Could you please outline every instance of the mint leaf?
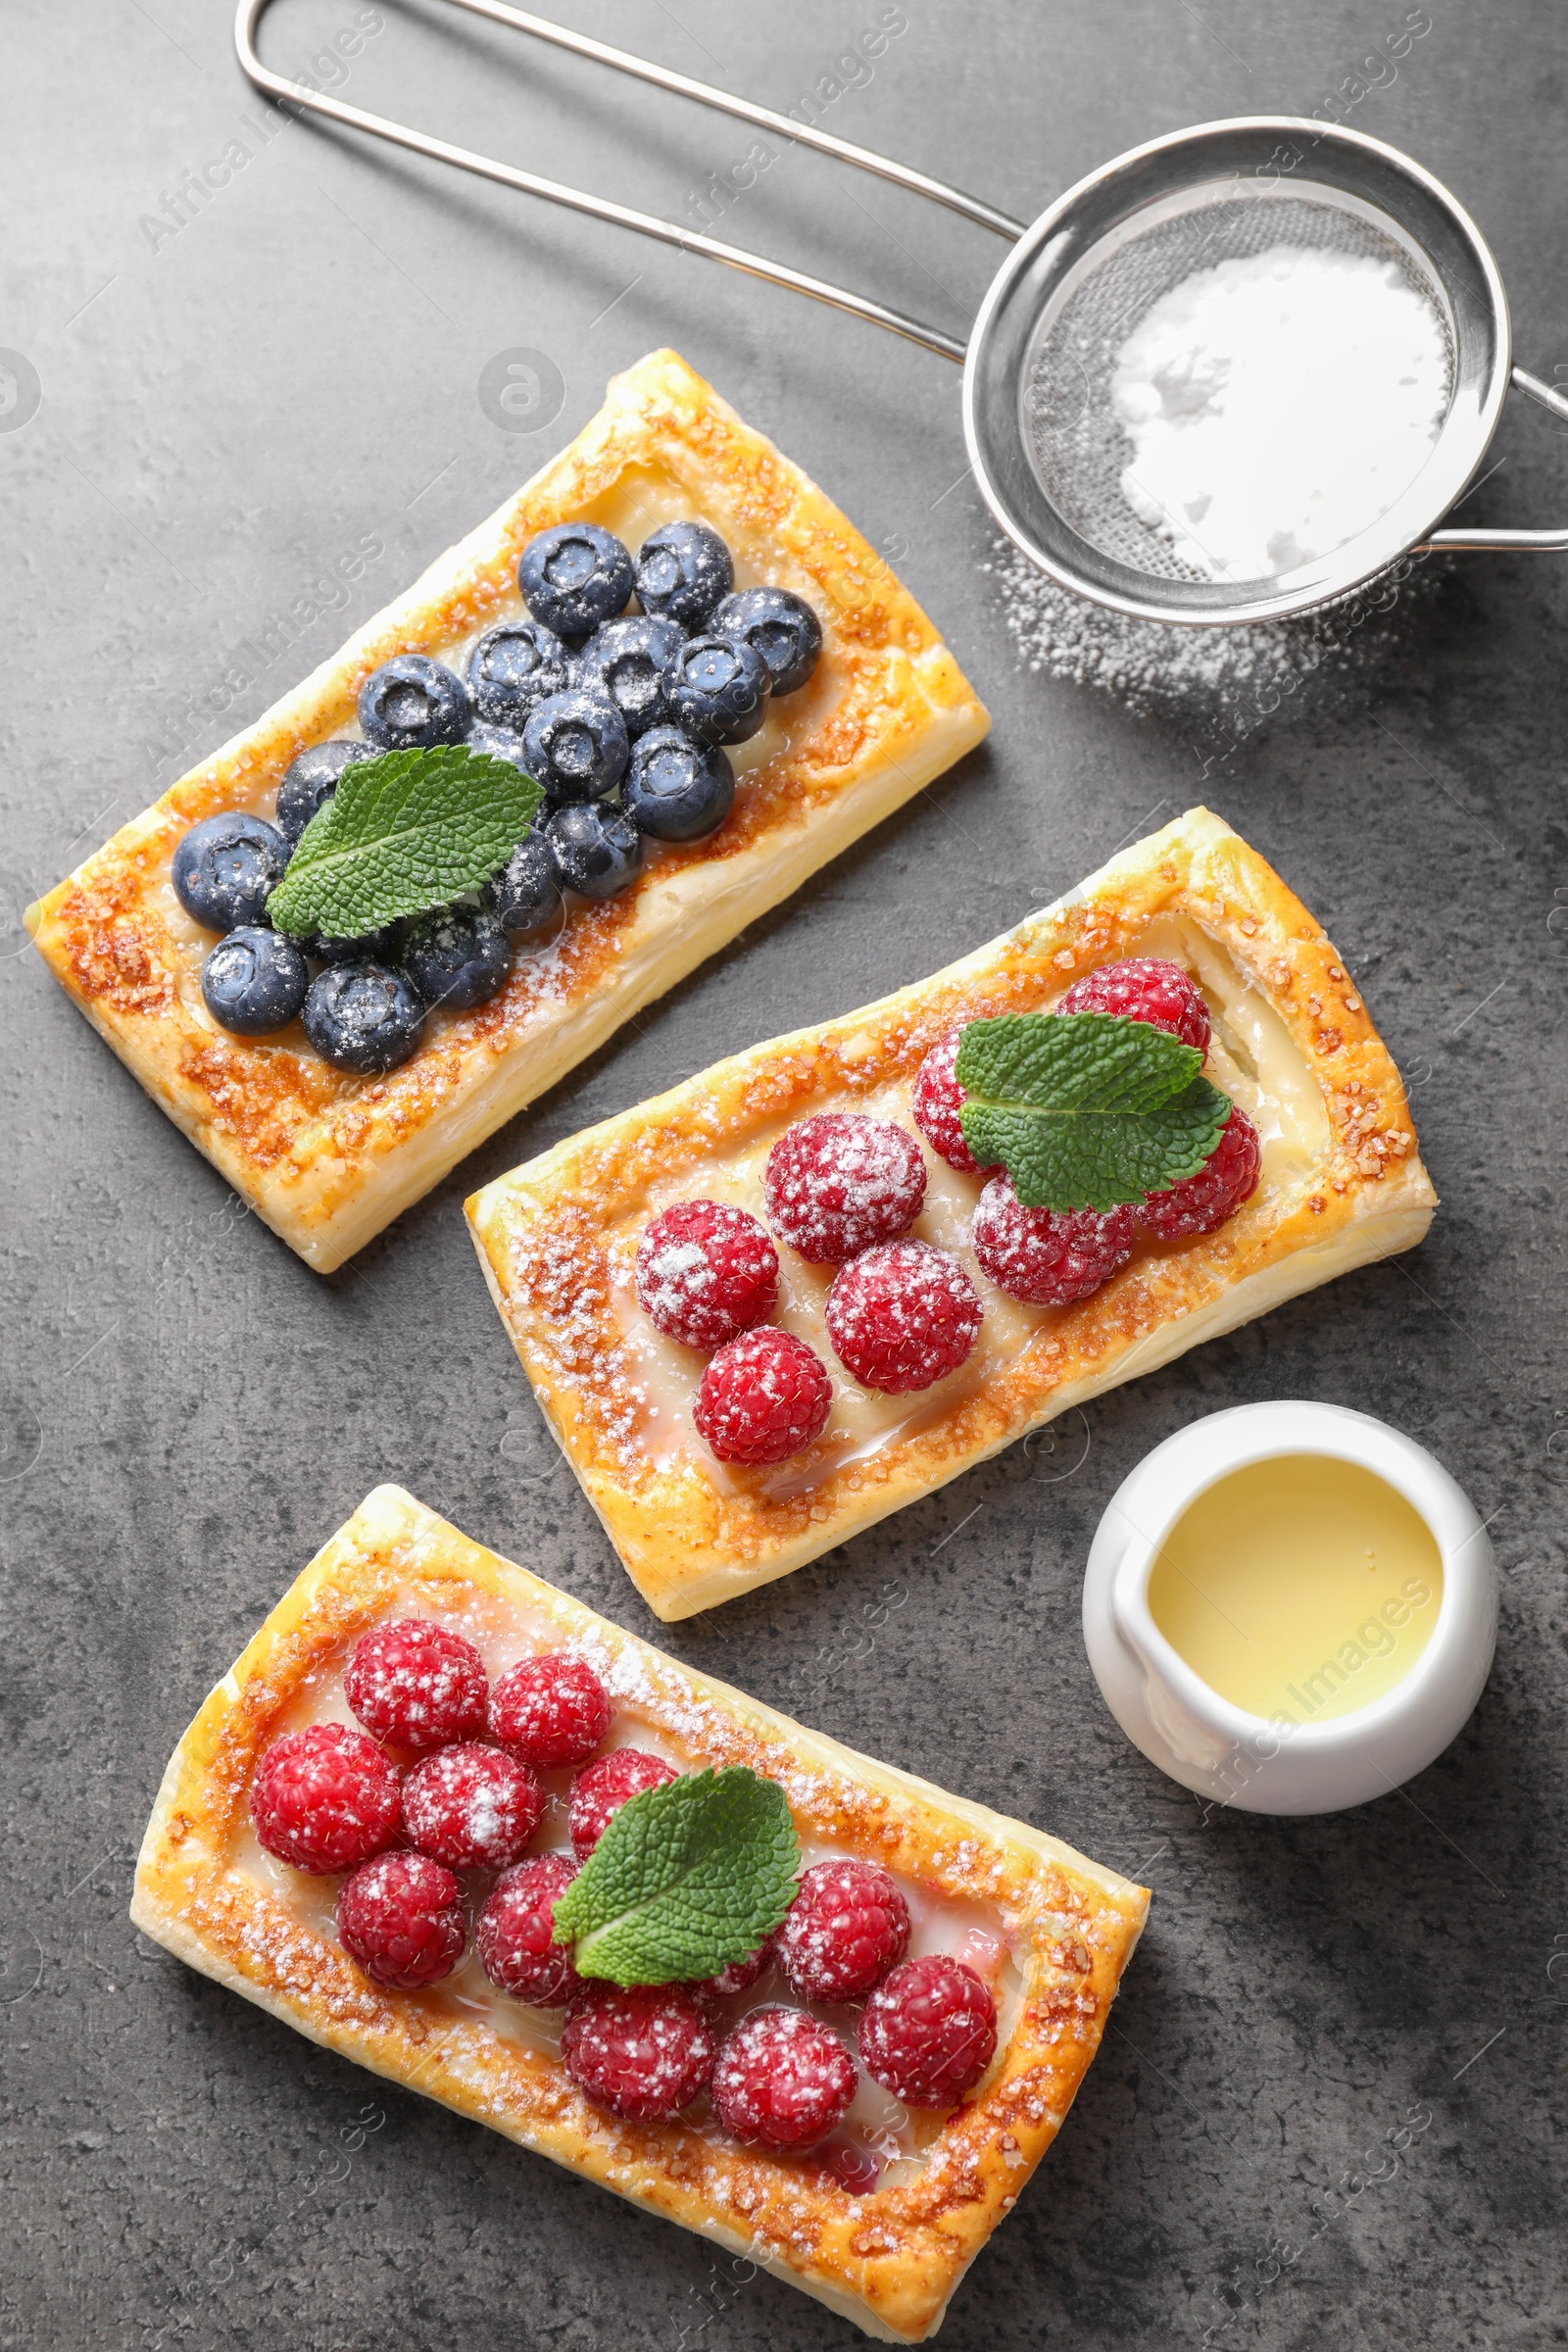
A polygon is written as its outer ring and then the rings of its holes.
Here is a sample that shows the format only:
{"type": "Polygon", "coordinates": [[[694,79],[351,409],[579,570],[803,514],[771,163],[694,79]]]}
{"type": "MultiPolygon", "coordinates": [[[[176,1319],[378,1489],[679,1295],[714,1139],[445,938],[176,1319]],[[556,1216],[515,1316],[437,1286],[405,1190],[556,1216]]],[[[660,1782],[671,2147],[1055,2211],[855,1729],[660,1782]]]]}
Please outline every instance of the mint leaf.
{"type": "Polygon", "coordinates": [[[780,1923],[794,1895],[801,1851],[783,1788],[743,1765],[690,1774],[637,1794],[614,1813],[591,1855],[554,1908],[554,1940],[574,1943],[573,1960],[580,1976],[608,1979],[621,1986],[703,1979],[750,1955],[780,1923]]]}
{"type": "Polygon", "coordinates": [[[454,746],[389,753],[347,767],[332,797],[306,827],[283,878],[267,902],[270,920],[282,933],[351,938],[449,902],[493,875],[527,832],[543,796],[538,785],[509,761],[454,746]]]}
{"type": "Polygon", "coordinates": [[[1203,1054],[1163,1029],[1122,1015],[1030,1013],[970,1022],[963,1029],[956,1074],[958,1084],[972,1096],[1028,1104],[1046,1111],[1145,1114],[1184,1089],[1201,1069],[1203,1054]]]}
{"type": "Polygon", "coordinates": [[[963,1031],[954,1074],[968,1098],[959,1113],[963,1137],[980,1165],[1004,1164],[1021,1203],[1063,1211],[1086,1206],[1103,1210],[1142,1199],[1197,1173],[1213,1152],[1231,1108],[1231,1100],[1200,1076],[1203,1055],[1167,1032],[1127,1016],[1087,1013],[1011,1015],[969,1023],[963,1031]]]}

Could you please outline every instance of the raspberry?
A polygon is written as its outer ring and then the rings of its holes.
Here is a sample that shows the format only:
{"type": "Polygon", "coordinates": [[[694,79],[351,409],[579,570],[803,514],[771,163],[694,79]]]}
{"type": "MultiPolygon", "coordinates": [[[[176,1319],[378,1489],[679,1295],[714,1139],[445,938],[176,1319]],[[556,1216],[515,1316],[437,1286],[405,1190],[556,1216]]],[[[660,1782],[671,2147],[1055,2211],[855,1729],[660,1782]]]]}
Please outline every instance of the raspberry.
{"type": "Polygon", "coordinates": [[[859,2028],[859,2056],[871,2078],[910,2107],[944,2107],[956,2102],[984,2075],[996,2048],[997,2023],[994,1998],[974,1970],[950,1956],[938,1954],[910,1960],[894,1970],[868,1999],[859,2028]]]}
{"type": "Polygon", "coordinates": [[[917,1074],[913,1090],[912,1114],[925,1139],[944,1160],[956,1169],[968,1175],[992,1172],[979,1168],[962,1135],[958,1113],[966,1098],[955,1075],[955,1063],[962,1033],[961,1026],[952,1030],[926,1056],[917,1074]]]}
{"type": "Polygon", "coordinates": [[[386,1853],[363,1864],[344,1882],[337,1899],[337,1928],[340,1943],[368,1974],[384,1986],[411,1990],[448,1976],[461,1958],[466,1940],[460,1886],[451,1871],[420,1853],[386,1853]]]}
{"type": "Polygon", "coordinates": [[[1077,980],[1055,1006],[1060,1014],[1098,1012],[1139,1019],[1176,1035],[1182,1042],[1206,1054],[1210,1036],[1210,1014],[1193,979],[1176,963],[1162,959],[1138,958],[1095,969],[1077,980]]]}
{"type": "Polygon", "coordinates": [[[489,1724],[491,1738],[536,1771],[582,1764],[595,1754],[609,1733],[611,1701],[597,1675],[582,1661],[561,1651],[525,1659],[499,1678],[490,1701],[489,1724]]]}
{"type": "Polygon", "coordinates": [[[765,1320],[773,1311],[778,1286],[778,1257],[771,1239],[759,1220],[739,1208],[702,1200],[678,1204],[654,1217],[643,1232],[636,1253],[636,1288],[639,1303],[661,1334],[687,1347],[710,1350],[765,1320]]]}
{"type": "Polygon", "coordinates": [[[921,1210],[926,1185],[925,1162],[911,1136],[891,1122],[858,1114],[823,1113],[791,1127],[773,1146],[766,1164],[765,1199],[768,1221],[808,1262],[839,1264],[873,1246],[895,1240],[907,1231],[921,1210]]]}
{"type": "Polygon", "coordinates": [[[399,1828],[399,1775],[380,1750],[364,1733],[337,1722],[323,1722],[282,1736],[265,1750],[249,1797],[258,1841],[270,1853],[299,1869],[319,1875],[352,1869],[393,1842],[399,1828]]]}
{"type": "Polygon", "coordinates": [[[850,2052],[835,2033],[802,2011],[780,2006],[754,2010],[729,2034],[720,2047],[712,2077],[712,2099],[720,2120],[732,2136],[744,2144],[777,2151],[811,2147],[835,2129],[854,2099],[858,2076],[850,2052]]]}
{"type": "Polygon", "coordinates": [[[467,1640],[428,1620],[403,1619],[368,1632],[356,1644],[344,1672],[344,1690],[350,1707],[368,1733],[416,1753],[478,1735],[484,1729],[488,1678],[478,1651],[467,1640]]]}
{"type": "Polygon", "coordinates": [[[1136,1211],[1126,1205],[1103,1213],[1089,1208],[1062,1212],[1020,1204],[1009,1177],[1002,1173],[986,1185],[973,1220],[972,1243],[977,1262],[988,1276],[1012,1297],[1035,1306],[1064,1305],[1088,1297],[1129,1258],[1137,1237],[1136,1211]]]}
{"type": "Polygon", "coordinates": [[[906,1241],[864,1251],[835,1276],[825,1311],[828,1333],[839,1359],[862,1386],[895,1395],[923,1390],[959,1367],[969,1354],[981,1325],[982,1308],[967,1274],[954,1256],[924,1242],[906,1241]]]}
{"type": "Polygon", "coordinates": [[[693,1415],[699,1433],[718,1459],[760,1465],[777,1463],[812,1445],[824,1430],[832,1407],[832,1384],[825,1369],[809,1346],[780,1329],[766,1327],[744,1335],[717,1351],[708,1367],[694,1400],[693,1415]]]}
{"type": "Polygon", "coordinates": [[[563,2007],[583,1988],[573,1964],[571,1946],[553,1942],[554,1904],[575,1876],[575,1865],[563,1854],[550,1854],[527,1860],[505,1872],[497,1881],[475,1923],[475,1942],[485,1974],[500,1989],[520,2000],[546,2008],[563,2007]]]}
{"type": "Polygon", "coordinates": [[[730,1997],[748,1989],[765,1974],[775,1958],[773,1940],[770,1936],[759,1950],[747,1958],[730,1964],[713,1976],[698,1982],[694,1988],[714,1998],[730,1997]]]}
{"type": "Polygon", "coordinates": [[[629,1747],[615,1750],[592,1763],[576,1777],[571,1788],[568,1818],[571,1842],[580,1864],[592,1852],[613,1813],[632,1796],[645,1789],[662,1786],[680,1776],[662,1757],[629,1747]]]}
{"type": "Polygon", "coordinates": [[[1217,1230],[1257,1188],[1261,1162],[1259,1138],[1251,1122],[1238,1106],[1233,1108],[1213,1153],[1197,1174],[1164,1191],[1149,1196],[1136,1212],[1142,1226],[1159,1241],[1173,1241],[1217,1230]]]}
{"type": "Polygon", "coordinates": [[[514,1861],[532,1837],[543,1812],[543,1793],[529,1770],[498,1748],[472,1742],[446,1748],[415,1768],[403,1785],[403,1813],[406,1832],[416,1848],[450,1868],[501,1868],[514,1861]]]}
{"type": "Polygon", "coordinates": [[[623,1991],[607,1985],[584,1994],[569,2012],[562,2037],[562,2057],[568,2075],[591,2101],[618,2116],[637,2121],[665,2121],[677,2115],[709,2082],[715,2059],[716,2035],[699,1995],[678,1985],[634,1987],[623,1991]]]}
{"type": "Polygon", "coordinates": [[[808,1869],[777,1936],[777,1954],[792,1987],[804,1999],[836,2000],[868,1992],[903,1957],[910,1935],[908,1907],[890,1875],[877,1865],[847,1859],[822,1861],[808,1869]]]}

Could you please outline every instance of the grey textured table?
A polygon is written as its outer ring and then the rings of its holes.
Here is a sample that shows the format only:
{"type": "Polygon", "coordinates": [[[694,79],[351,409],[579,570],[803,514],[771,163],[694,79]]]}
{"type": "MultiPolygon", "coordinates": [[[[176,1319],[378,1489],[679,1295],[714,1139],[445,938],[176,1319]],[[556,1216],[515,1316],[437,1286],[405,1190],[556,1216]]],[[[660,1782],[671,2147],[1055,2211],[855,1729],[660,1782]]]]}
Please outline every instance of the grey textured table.
{"type": "MultiPolygon", "coordinates": [[[[162,1765],[197,1703],[318,1543],[384,1477],[633,1626],[650,1624],[566,1473],[552,1463],[459,1214],[472,1184],[760,1034],[847,1007],[974,945],[1184,805],[1206,797],[1279,865],[1337,940],[1403,1068],[1443,1207],[1430,1240],[1104,1400],[1055,1448],[1018,1449],[773,1590],[662,1637],[681,1655],[870,1750],[1051,1828],[1153,1886],[1152,1920],[1077,2107],[1041,2172],[957,2296],[953,2345],[1539,2345],[1565,2337],[1560,2065],[1568,2024],[1563,1740],[1562,1005],[1568,877],[1560,768],[1568,564],[1472,560],[1203,768],[1209,711],[1131,712],[1123,698],[1030,669],[1006,630],[989,522],[963,471],[954,369],[781,292],[266,111],[239,79],[220,0],[11,1],[6,292],[0,470],[7,509],[3,1030],[8,1260],[0,1459],[5,1531],[6,1886],[0,1985],[9,2097],[0,2343],[32,2347],[703,2346],[836,2347],[852,2330],[764,2278],[740,2286],[699,2242],[316,2049],[135,1937],[125,1919],[132,1859],[162,1765]],[[608,373],[668,340],[824,482],[926,602],[996,713],[990,746],[674,993],[325,1284],[260,1229],[93,1037],[24,942],[20,907],[411,578],[592,414],[608,373]],[[1369,1407],[1434,1446],[1490,1517],[1504,1572],[1496,1670],[1471,1726],[1414,1786],[1359,1812],[1291,1824],[1205,1811],[1128,1748],[1097,1698],[1078,1636],[1079,1579],[1095,1519],[1126,1468],[1173,1427],[1226,1402],[1299,1394],[1369,1407]],[[561,414],[530,435],[478,395],[487,362],[516,346],[546,352],[562,375],[561,414]],[[237,138],[250,159],[200,205],[179,184],[237,138]],[[892,1576],[908,1596],[866,1647],[864,1603],[892,1576]],[[346,587],[338,559],[379,547],[346,587]]],[[[909,6],[871,72],[834,63],[886,14],[875,0],[799,0],[788,12],[634,0],[573,11],[587,27],[784,108],[831,75],[825,121],[1029,216],[1095,162],[1160,130],[1234,112],[1346,106],[1345,77],[1407,21],[1398,3],[909,6]]],[[[359,24],[349,95],[693,221],[751,134],[421,5],[279,0],[268,53],[294,70],[359,24]]],[[[1568,79],[1550,0],[1432,1],[1432,26],[1348,119],[1411,150],[1457,189],[1495,245],[1528,367],[1568,373],[1561,247],[1568,182],[1568,79]]],[[[728,233],[962,329],[1000,250],[984,232],[794,150],[727,205],[728,233]]],[[[1568,433],[1511,416],[1477,513],[1523,523],[1568,512],[1568,433]]]]}

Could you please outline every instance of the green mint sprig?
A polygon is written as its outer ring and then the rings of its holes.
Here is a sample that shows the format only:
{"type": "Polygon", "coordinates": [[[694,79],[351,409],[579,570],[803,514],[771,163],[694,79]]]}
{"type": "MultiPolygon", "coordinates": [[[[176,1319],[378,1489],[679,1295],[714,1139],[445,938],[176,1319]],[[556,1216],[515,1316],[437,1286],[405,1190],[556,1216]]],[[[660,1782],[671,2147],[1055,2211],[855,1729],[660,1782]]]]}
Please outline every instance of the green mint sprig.
{"type": "Polygon", "coordinates": [[[1164,1190],[1199,1171],[1213,1152],[1231,1109],[1230,1099],[1200,1076],[1203,1054],[1164,1030],[1121,1014],[1027,1014],[973,1021],[962,1032],[954,1074],[968,1098],[959,1111],[963,1137],[979,1165],[1004,1164],[1021,1204],[1060,1211],[1089,1207],[1103,1211],[1164,1190]]]}
{"type": "Polygon", "coordinates": [[[289,934],[355,938],[405,916],[424,912],[482,883],[501,866],[528,830],[543,797],[540,787],[510,761],[456,746],[390,753],[348,766],[331,797],[306,826],[281,882],[269,897],[268,911],[274,928],[289,934]]]}
{"type": "Polygon", "coordinates": [[[750,1956],[781,1922],[793,1896],[802,1855],[784,1790],[743,1765],[701,1771],[638,1793],[615,1811],[586,1863],[554,1906],[554,1941],[574,1943],[573,1960],[579,1976],[606,1979],[621,1986],[701,1980],[750,1956]]]}

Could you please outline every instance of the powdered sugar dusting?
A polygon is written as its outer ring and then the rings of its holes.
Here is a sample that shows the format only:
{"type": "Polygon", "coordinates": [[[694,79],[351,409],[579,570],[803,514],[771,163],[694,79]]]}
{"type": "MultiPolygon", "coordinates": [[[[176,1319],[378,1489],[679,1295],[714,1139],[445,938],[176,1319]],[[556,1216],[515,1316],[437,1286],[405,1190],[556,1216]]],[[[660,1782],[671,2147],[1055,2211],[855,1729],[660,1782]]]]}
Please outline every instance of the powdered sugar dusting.
{"type": "Polygon", "coordinates": [[[687,1292],[711,1287],[713,1276],[705,1252],[693,1243],[674,1242],[651,1252],[647,1262],[655,1287],[672,1283],[687,1292]]]}
{"type": "Polygon", "coordinates": [[[603,1240],[584,1213],[571,1210],[531,1220],[515,1235],[511,1254],[514,1292],[547,1332],[554,1369],[568,1375],[585,1410],[590,1411],[604,1443],[615,1453],[622,1476],[633,1489],[650,1466],[638,1441],[648,1399],[631,1352],[624,1345],[612,1310],[609,1254],[603,1240]]]}
{"type": "Polygon", "coordinates": [[[1447,407],[1449,368],[1446,331],[1432,302],[1392,258],[1282,243],[1189,273],[1152,303],[1117,352],[1108,397],[1134,451],[1122,473],[1122,493],[1137,515],[1192,568],[1210,578],[1268,579],[1337,551],[1394,506],[1429,460],[1447,407]]]}
{"type": "Polygon", "coordinates": [[[1389,658],[1412,621],[1429,609],[1449,570],[1442,561],[1405,559],[1356,594],[1309,615],[1275,623],[1217,627],[1178,626],[1134,619],[1061,588],[1008,542],[998,541],[991,563],[980,565],[1000,591],[1003,619],[1024,668],[1055,680],[1102,690],[1135,712],[1188,721],[1196,750],[1207,760],[1220,760],[1323,676],[1368,669],[1389,658]]]}

